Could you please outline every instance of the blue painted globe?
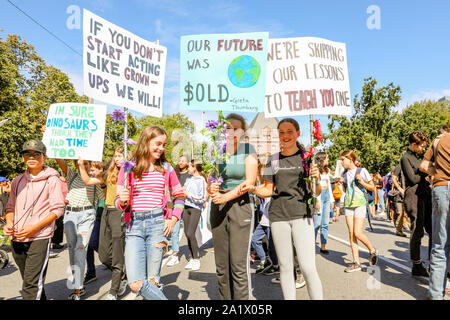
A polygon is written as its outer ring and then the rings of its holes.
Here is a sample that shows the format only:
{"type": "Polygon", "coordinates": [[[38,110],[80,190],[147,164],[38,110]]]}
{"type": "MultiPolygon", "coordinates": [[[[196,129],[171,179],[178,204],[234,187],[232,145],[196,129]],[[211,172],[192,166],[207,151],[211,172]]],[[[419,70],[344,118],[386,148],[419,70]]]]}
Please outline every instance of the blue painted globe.
{"type": "Polygon", "coordinates": [[[256,84],[259,78],[261,73],[261,69],[260,65],[257,60],[252,57],[248,55],[243,55],[234,59],[230,64],[228,68],[228,77],[232,84],[240,88],[247,88],[251,87],[256,84]]]}

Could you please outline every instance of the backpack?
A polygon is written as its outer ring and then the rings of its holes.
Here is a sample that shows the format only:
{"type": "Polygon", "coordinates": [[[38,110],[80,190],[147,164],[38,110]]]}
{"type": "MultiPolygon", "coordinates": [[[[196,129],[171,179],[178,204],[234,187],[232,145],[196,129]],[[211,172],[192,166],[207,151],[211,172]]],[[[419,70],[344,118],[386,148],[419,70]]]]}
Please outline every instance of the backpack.
{"type": "MultiPolygon", "coordinates": [[[[364,194],[368,203],[368,204],[373,201],[375,200],[375,191],[370,191],[363,187],[355,178],[355,184],[364,194]]],[[[344,179],[343,186],[344,184],[345,189],[347,189],[348,182],[347,179],[347,171],[349,170],[345,170],[342,175],[344,179]]],[[[355,177],[362,171],[362,168],[360,167],[359,166],[356,170],[355,177]]]]}
{"type": "Polygon", "coordinates": [[[341,189],[340,189],[338,184],[335,184],[335,186],[332,193],[333,193],[333,196],[335,200],[337,200],[341,198],[342,194],[341,189]]]}

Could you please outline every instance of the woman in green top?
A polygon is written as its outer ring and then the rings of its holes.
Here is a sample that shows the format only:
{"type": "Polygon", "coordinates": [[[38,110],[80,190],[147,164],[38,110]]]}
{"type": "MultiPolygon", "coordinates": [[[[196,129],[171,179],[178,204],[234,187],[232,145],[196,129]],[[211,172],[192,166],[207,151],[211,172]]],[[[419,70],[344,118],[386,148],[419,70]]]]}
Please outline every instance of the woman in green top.
{"type": "Polygon", "coordinates": [[[256,152],[253,146],[247,143],[241,143],[246,129],[245,119],[240,115],[232,113],[225,118],[232,124],[227,126],[227,152],[228,158],[227,162],[219,165],[219,171],[224,183],[212,183],[208,191],[211,195],[212,200],[210,218],[212,230],[215,256],[216,272],[218,278],[220,298],[224,300],[243,300],[252,298],[251,290],[249,258],[251,238],[253,230],[254,210],[248,193],[239,194],[240,188],[245,184],[254,185],[257,177],[257,161],[256,152]]]}

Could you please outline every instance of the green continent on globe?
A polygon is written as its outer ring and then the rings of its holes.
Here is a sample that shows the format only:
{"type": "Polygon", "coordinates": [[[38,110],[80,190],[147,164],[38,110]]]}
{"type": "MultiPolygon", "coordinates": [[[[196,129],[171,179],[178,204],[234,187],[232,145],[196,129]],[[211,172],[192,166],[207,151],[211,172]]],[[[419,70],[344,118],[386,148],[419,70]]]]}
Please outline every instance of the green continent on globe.
{"type": "Polygon", "coordinates": [[[243,55],[234,59],[230,64],[228,68],[228,77],[231,83],[237,87],[243,88],[247,88],[251,87],[256,84],[260,76],[261,72],[261,68],[257,60],[252,57],[248,55],[243,55]]]}

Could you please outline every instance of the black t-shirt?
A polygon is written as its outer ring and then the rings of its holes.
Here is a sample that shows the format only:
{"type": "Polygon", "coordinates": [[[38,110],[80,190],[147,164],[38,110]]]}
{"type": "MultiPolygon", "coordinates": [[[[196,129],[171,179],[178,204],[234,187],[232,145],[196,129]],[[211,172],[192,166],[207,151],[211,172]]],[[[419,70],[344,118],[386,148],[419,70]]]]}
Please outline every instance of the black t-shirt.
{"type": "Polygon", "coordinates": [[[308,204],[308,200],[313,197],[305,179],[307,177],[305,169],[303,165],[301,150],[290,156],[284,156],[280,153],[275,154],[269,158],[263,176],[263,181],[274,182],[274,191],[269,209],[269,218],[271,222],[283,221],[287,221],[304,217],[311,217],[312,213],[312,204],[308,204]]]}
{"type": "Polygon", "coordinates": [[[181,186],[185,186],[184,185],[186,181],[189,176],[187,169],[185,172],[181,172],[180,171],[179,176],[178,178],[181,185],[181,186]]]}

